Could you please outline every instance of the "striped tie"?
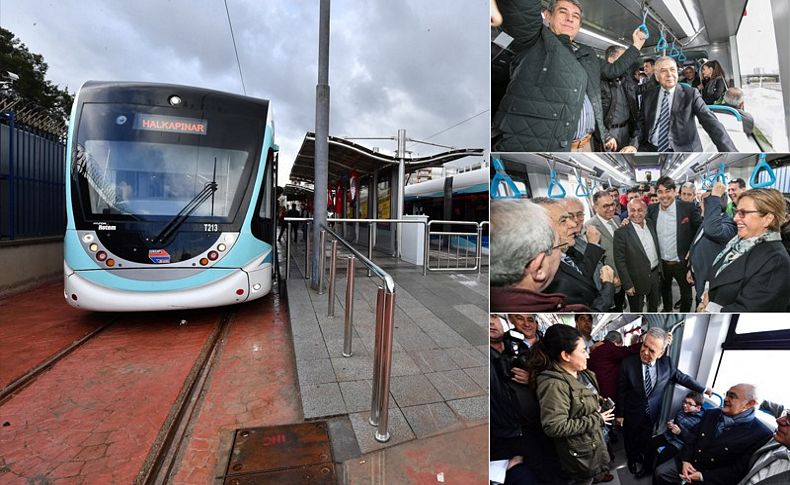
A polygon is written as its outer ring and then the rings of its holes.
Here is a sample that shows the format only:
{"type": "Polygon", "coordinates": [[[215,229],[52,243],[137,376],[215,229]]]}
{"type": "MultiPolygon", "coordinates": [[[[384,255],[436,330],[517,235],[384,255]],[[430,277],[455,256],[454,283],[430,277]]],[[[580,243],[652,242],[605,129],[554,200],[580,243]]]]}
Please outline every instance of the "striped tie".
{"type": "Polygon", "coordinates": [[[649,396],[653,389],[653,385],[649,371],[650,367],[647,365],[643,365],[644,369],[644,377],[645,393],[648,398],[646,405],[646,414],[650,415],[650,411],[649,396]]]}
{"type": "Polygon", "coordinates": [[[670,146],[669,141],[670,104],[669,106],[670,91],[662,90],[663,96],[661,104],[661,108],[656,128],[658,131],[658,143],[657,148],[659,152],[667,152],[670,146]]]}

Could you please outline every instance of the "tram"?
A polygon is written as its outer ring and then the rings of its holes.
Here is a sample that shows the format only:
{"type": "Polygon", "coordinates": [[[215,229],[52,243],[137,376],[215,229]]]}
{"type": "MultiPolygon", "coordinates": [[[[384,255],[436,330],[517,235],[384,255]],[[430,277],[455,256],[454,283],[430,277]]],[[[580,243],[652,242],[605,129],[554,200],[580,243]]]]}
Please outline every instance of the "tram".
{"type": "MultiPolygon", "coordinates": [[[[790,393],[784,383],[784,372],[790,365],[790,329],[783,314],[742,314],[720,315],[690,314],[592,314],[591,339],[586,367],[590,368],[594,359],[600,359],[597,349],[607,340],[610,347],[619,339],[617,346],[636,355],[649,328],[658,327],[672,334],[672,341],[664,352],[675,367],[703,386],[712,389],[712,395],[702,395],[702,414],[724,407],[728,391],[734,386],[745,383],[755,386],[756,393],[754,417],[772,432],[777,431],[777,420],[790,404],[790,393]]],[[[608,430],[608,447],[612,454],[607,470],[613,476],[607,483],[614,485],[650,484],[653,470],[661,461],[660,457],[643,476],[636,476],[628,469],[623,429],[618,426],[608,430]]],[[[690,391],[681,385],[670,382],[662,391],[658,412],[652,432],[654,437],[661,436],[682,408],[682,404],[690,391]]],[[[539,338],[553,325],[577,326],[576,317],[571,314],[535,314],[534,319],[537,325],[539,338]]],[[[759,451],[728,458],[733,480],[718,483],[738,483],[742,477],[741,473],[753,465],[759,451]]],[[[492,322],[498,322],[503,326],[506,344],[523,336],[512,324],[518,320],[511,315],[492,315],[492,322]]],[[[492,483],[503,483],[505,461],[500,451],[498,457],[492,457],[491,470],[492,483]]],[[[769,434],[752,448],[771,443],[774,438],[769,434]]],[[[613,382],[620,393],[618,382],[623,363],[613,371],[619,375],[613,382]]],[[[597,366],[599,389],[606,389],[599,383],[606,378],[597,366]]],[[[619,396],[608,396],[616,401],[615,406],[620,406],[619,396]]],[[[693,431],[683,437],[695,439],[693,431]]],[[[496,439],[492,436],[492,449],[502,448],[493,445],[496,439]]],[[[552,469],[553,474],[559,477],[559,469],[552,469]]]]}
{"type": "Polygon", "coordinates": [[[126,312],[211,307],[238,303],[262,297],[271,291],[275,257],[273,252],[276,226],[276,162],[279,149],[275,143],[271,104],[265,100],[193,87],[163,84],[112,82],[88,82],[79,89],[72,111],[67,146],[66,175],[67,221],[64,252],[64,296],[70,305],[87,310],[126,312]]]}
{"type": "MultiPolygon", "coordinates": [[[[742,88],[746,111],[753,116],[754,124],[762,134],[755,134],[737,111],[717,104],[712,111],[725,127],[740,152],[787,152],[790,133],[790,113],[784,109],[790,99],[790,59],[786,54],[790,46],[783,26],[790,22],[790,11],[781,0],[623,0],[581,1],[584,8],[581,29],[574,41],[593,48],[602,59],[607,48],[613,45],[628,47],[633,29],[640,28],[649,33],[638,66],[644,75],[643,60],[667,55],[676,59],[680,69],[694,67],[699,77],[702,62],[715,59],[722,67],[727,86],[742,88]]],[[[515,55],[508,47],[513,39],[498,28],[492,28],[492,111],[496,111],[509,81],[510,64],[515,55]]],[[[704,151],[717,151],[714,145],[698,126],[704,151]]],[[[685,82],[681,73],[678,82],[685,82]]]]}

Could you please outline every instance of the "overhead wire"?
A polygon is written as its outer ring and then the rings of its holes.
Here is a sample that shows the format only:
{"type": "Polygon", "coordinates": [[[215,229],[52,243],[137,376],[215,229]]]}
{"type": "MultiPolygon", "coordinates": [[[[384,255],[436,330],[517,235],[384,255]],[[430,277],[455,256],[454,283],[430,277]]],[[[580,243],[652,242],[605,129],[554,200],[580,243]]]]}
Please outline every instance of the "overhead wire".
{"type": "MultiPolygon", "coordinates": [[[[465,119],[429,136],[423,139],[428,140],[448,131],[469,121],[490,111],[490,109],[486,109],[481,112],[474,115],[465,119]]],[[[417,143],[411,143],[407,148],[413,147],[417,143]]]]}
{"type": "Polygon", "coordinates": [[[229,24],[231,36],[238,68],[244,95],[246,96],[246,87],[244,81],[242,70],[240,63],[236,42],[231,19],[227,3],[227,0],[223,0],[229,24]]]}

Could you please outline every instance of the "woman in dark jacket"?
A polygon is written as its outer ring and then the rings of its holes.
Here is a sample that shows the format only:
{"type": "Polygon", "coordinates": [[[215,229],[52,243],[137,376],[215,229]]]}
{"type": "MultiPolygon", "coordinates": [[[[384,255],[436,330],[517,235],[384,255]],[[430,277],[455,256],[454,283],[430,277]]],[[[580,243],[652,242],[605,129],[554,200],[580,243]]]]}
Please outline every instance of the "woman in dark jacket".
{"type": "Polygon", "coordinates": [[[560,461],[559,475],[570,485],[590,484],[596,481],[610,481],[613,477],[608,473],[609,457],[603,434],[603,426],[614,421],[613,409],[602,411],[599,403],[598,386],[594,373],[586,369],[588,356],[584,340],[579,332],[573,327],[561,324],[556,324],[548,328],[542,340],[531,349],[528,366],[532,375],[536,375],[537,392],[540,405],[541,422],[546,435],[552,438],[560,461]]]}
{"type": "Polygon", "coordinates": [[[790,293],[790,258],[781,240],[780,229],[785,220],[785,203],[781,193],[774,189],[757,188],[746,191],[740,195],[734,217],[738,233],[717,256],[709,273],[708,284],[700,309],[709,312],[783,312],[788,310],[788,297],[790,293]]]}
{"type": "Polygon", "coordinates": [[[727,89],[724,72],[719,62],[715,60],[710,60],[702,65],[701,72],[702,84],[699,86],[703,99],[707,105],[712,105],[722,98],[727,89]]]}

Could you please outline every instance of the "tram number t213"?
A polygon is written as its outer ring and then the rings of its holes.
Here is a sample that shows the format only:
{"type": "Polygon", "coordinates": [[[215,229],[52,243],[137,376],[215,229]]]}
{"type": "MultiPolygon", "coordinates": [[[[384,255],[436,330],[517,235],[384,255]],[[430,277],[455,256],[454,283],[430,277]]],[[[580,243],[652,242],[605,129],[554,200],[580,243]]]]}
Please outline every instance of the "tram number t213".
{"type": "Polygon", "coordinates": [[[218,225],[219,224],[203,224],[204,226],[204,231],[207,232],[216,232],[219,230],[218,225]]]}

